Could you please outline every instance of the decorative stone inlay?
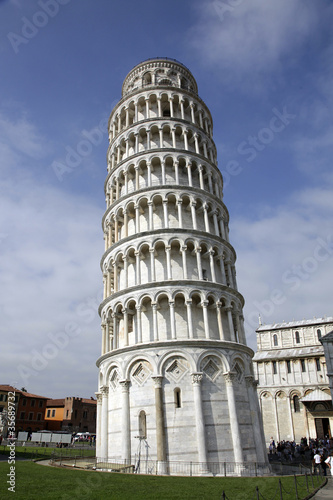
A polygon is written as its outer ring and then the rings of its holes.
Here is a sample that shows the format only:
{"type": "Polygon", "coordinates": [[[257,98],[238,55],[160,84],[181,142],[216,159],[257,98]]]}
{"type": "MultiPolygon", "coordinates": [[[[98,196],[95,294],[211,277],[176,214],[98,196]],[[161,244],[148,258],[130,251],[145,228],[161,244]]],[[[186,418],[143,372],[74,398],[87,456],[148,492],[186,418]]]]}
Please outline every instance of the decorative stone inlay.
{"type": "Polygon", "coordinates": [[[115,390],[116,390],[119,384],[119,377],[118,373],[116,369],[115,369],[111,372],[110,379],[110,385],[114,391],[115,390]]]}
{"type": "Polygon", "coordinates": [[[210,358],[206,364],[203,369],[203,371],[208,378],[213,381],[217,378],[218,375],[220,370],[216,363],[214,362],[212,358],[210,358]]]}
{"type": "Polygon", "coordinates": [[[140,386],[142,386],[150,376],[151,372],[147,366],[141,362],[139,362],[134,368],[134,369],[131,376],[132,376],[133,380],[140,386]]]}
{"type": "Polygon", "coordinates": [[[233,372],[235,372],[235,375],[238,382],[241,383],[243,379],[243,371],[238,363],[236,362],[233,367],[233,372]]]}
{"type": "Polygon", "coordinates": [[[168,375],[176,382],[180,381],[184,376],[187,372],[188,370],[187,366],[183,363],[181,359],[175,359],[169,366],[166,370],[166,375],[168,375]]]}

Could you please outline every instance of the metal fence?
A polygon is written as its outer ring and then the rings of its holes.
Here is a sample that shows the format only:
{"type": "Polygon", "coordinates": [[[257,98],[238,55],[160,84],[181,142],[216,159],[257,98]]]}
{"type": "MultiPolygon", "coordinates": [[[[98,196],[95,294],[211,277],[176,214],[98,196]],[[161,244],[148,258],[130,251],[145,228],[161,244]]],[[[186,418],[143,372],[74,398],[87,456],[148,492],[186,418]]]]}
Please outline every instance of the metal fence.
{"type": "Polygon", "coordinates": [[[271,468],[267,463],[245,462],[241,463],[231,462],[212,462],[208,463],[173,461],[158,461],[142,459],[134,460],[130,465],[128,462],[120,460],[106,460],[96,459],[96,469],[101,470],[142,474],[165,475],[198,476],[206,475],[209,476],[238,476],[251,477],[267,475],[271,475],[271,468]]]}

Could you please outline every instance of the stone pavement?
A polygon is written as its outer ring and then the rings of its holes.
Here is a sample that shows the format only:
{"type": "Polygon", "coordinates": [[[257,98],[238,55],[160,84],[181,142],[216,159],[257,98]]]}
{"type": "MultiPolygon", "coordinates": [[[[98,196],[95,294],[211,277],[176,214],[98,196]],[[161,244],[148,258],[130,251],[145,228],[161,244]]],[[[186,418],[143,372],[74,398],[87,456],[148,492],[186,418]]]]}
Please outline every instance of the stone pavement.
{"type": "Polygon", "coordinates": [[[333,478],[332,476],[328,476],[328,481],[326,485],[318,491],[314,497],[312,497],[312,499],[317,500],[332,500],[333,498],[333,478]]]}

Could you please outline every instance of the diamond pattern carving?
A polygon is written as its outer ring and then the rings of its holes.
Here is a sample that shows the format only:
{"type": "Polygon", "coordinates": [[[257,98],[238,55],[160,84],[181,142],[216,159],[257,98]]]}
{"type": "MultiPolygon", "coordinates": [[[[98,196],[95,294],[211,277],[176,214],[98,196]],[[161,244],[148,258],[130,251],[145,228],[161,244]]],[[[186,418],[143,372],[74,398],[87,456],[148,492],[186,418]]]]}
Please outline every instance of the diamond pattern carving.
{"type": "Polygon", "coordinates": [[[115,390],[116,390],[119,384],[119,376],[117,370],[113,370],[111,373],[110,378],[110,385],[114,391],[115,390]]]}
{"type": "Polygon", "coordinates": [[[233,368],[233,370],[236,374],[236,378],[240,384],[241,380],[242,381],[243,376],[243,372],[241,368],[237,362],[236,362],[233,368]]]}
{"type": "Polygon", "coordinates": [[[170,376],[175,382],[177,382],[182,379],[188,370],[188,369],[185,365],[180,359],[175,359],[169,366],[166,370],[166,374],[170,376]]]}
{"type": "Polygon", "coordinates": [[[207,376],[207,377],[213,381],[215,380],[218,375],[219,371],[220,371],[218,366],[217,365],[211,358],[208,362],[203,369],[203,371],[207,376]]]}
{"type": "Polygon", "coordinates": [[[141,362],[136,365],[132,374],[132,377],[136,383],[140,386],[142,386],[146,381],[149,377],[151,373],[149,369],[146,365],[141,362]]]}

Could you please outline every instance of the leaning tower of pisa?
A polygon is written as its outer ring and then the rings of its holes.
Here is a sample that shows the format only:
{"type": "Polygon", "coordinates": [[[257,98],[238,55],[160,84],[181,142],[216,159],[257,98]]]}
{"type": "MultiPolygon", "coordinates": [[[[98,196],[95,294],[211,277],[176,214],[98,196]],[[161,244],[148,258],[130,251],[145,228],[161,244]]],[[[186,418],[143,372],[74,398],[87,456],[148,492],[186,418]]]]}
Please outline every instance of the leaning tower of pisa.
{"type": "Polygon", "coordinates": [[[160,471],[170,471],[170,462],[200,464],[201,473],[211,471],[213,463],[227,462],[241,464],[267,461],[252,366],[253,351],[246,345],[242,311],[244,300],[237,288],[235,267],[236,253],[229,241],[228,212],[223,202],[223,178],[217,167],[216,150],[212,134],[213,126],[210,111],[199,96],[196,82],[190,71],[182,63],[166,58],[153,58],[135,66],[124,80],[121,99],[112,112],[108,123],[109,145],[107,156],[108,171],[105,186],[107,208],[102,221],[105,241],[105,250],[101,263],[104,285],[104,297],[99,309],[102,321],[102,353],[98,360],[99,378],[97,421],[97,457],[101,460],[116,461],[134,465],[139,456],[155,464],[160,471]]]}

